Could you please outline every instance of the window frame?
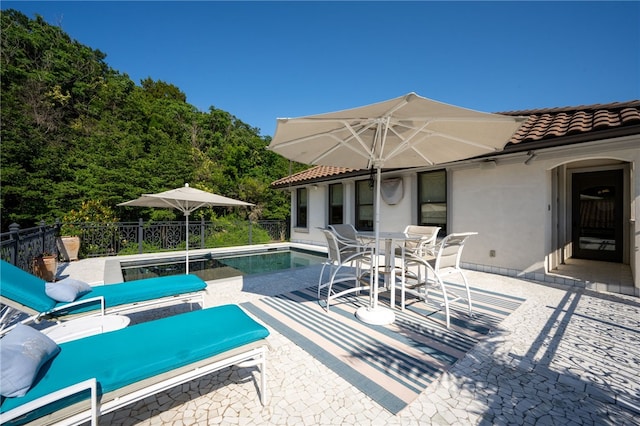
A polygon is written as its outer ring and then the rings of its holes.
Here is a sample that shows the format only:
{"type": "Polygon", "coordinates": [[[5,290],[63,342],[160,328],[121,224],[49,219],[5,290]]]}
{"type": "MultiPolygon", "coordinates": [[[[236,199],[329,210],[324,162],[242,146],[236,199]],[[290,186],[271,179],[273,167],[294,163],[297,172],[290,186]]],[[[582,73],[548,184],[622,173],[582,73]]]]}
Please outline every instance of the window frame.
{"type": "Polygon", "coordinates": [[[437,226],[441,227],[439,234],[440,237],[447,235],[449,207],[448,204],[448,175],[446,169],[437,169],[439,170],[434,170],[419,172],[417,176],[418,180],[417,191],[417,220],[419,226],[437,226]],[[444,174],[444,189],[440,192],[444,195],[444,199],[430,200],[423,200],[422,198],[424,181],[423,183],[423,176],[437,174],[435,173],[441,174],[440,173],[444,174]],[[429,205],[444,205],[444,223],[435,222],[431,222],[423,220],[423,207],[429,205]]]}
{"type": "Polygon", "coordinates": [[[344,208],[345,205],[344,200],[344,186],[342,182],[328,185],[328,225],[339,224],[344,224],[344,215],[345,217],[344,208]],[[334,189],[339,187],[342,192],[340,204],[334,204],[334,189]],[[339,221],[334,219],[334,208],[340,208],[340,217],[339,221]]]}
{"type": "Polygon", "coordinates": [[[308,190],[306,187],[296,188],[296,228],[308,229],[308,219],[309,221],[308,212],[308,190]]]}
{"type": "Polygon", "coordinates": [[[355,182],[355,228],[359,231],[374,231],[375,213],[375,186],[371,187],[370,184],[371,180],[369,178],[365,180],[359,180],[355,182]],[[368,186],[368,190],[371,191],[371,204],[364,204],[360,203],[361,186],[365,184],[368,186]],[[370,205],[370,214],[371,218],[368,223],[363,225],[362,213],[362,208],[370,205]]]}

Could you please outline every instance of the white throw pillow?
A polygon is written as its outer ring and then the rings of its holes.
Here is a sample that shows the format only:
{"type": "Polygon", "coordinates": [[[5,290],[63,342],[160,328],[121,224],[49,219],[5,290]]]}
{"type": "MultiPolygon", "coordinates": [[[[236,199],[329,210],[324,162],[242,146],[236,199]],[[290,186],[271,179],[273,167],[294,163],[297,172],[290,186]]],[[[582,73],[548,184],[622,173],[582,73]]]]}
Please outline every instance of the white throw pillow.
{"type": "Polygon", "coordinates": [[[73,302],[78,298],[92,291],[92,287],[82,281],[70,278],[66,278],[57,282],[47,282],[45,288],[46,295],[59,302],[73,302]]]}
{"type": "Polygon", "coordinates": [[[18,324],[0,340],[0,395],[7,397],[20,397],[25,395],[31,387],[41,367],[49,360],[59,353],[60,348],[53,340],[39,331],[22,324],[18,324]]]}

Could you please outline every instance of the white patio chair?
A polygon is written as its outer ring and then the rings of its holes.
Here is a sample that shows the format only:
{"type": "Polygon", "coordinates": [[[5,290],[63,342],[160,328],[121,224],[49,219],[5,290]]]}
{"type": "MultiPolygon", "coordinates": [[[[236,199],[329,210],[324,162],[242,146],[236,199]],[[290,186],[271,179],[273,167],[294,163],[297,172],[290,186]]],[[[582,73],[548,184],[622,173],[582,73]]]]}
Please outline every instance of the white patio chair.
{"type": "Polygon", "coordinates": [[[361,281],[363,267],[370,267],[371,263],[372,254],[371,250],[358,244],[355,245],[343,243],[343,250],[340,250],[339,241],[335,234],[328,230],[323,230],[327,241],[328,249],[328,258],[322,267],[318,283],[318,300],[321,300],[321,290],[326,289],[326,310],[329,311],[331,300],[335,299],[344,295],[366,289],[371,286],[364,280],[361,281]],[[335,292],[334,285],[339,283],[354,282],[353,287],[349,287],[345,289],[335,292]],[[325,281],[323,280],[325,271],[329,267],[329,278],[325,281]]]}
{"type": "Polygon", "coordinates": [[[327,226],[333,233],[338,243],[339,250],[347,255],[354,254],[364,249],[357,237],[357,232],[354,226],[350,224],[335,224],[327,226]]]}
{"type": "MultiPolygon", "coordinates": [[[[434,256],[435,254],[438,233],[442,227],[433,226],[429,226],[407,225],[404,230],[404,234],[421,235],[422,239],[419,241],[405,241],[405,254],[421,257],[434,256]]],[[[396,248],[396,253],[397,255],[401,253],[401,248],[396,248]]]]}
{"type": "Polygon", "coordinates": [[[429,290],[438,288],[442,293],[442,305],[445,309],[446,327],[450,328],[450,304],[459,300],[466,300],[468,308],[468,316],[473,317],[472,304],[469,286],[465,275],[460,266],[460,261],[464,245],[468,237],[478,234],[475,231],[465,233],[453,233],[444,238],[438,246],[436,257],[430,260],[416,256],[409,257],[405,264],[405,281],[401,284],[401,310],[405,309],[407,293],[427,301],[429,300],[429,290]],[[461,274],[465,289],[465,295],[461,295],[459,291],[450,283],[444,281],[444,278],[456,273],[461,274]]]}

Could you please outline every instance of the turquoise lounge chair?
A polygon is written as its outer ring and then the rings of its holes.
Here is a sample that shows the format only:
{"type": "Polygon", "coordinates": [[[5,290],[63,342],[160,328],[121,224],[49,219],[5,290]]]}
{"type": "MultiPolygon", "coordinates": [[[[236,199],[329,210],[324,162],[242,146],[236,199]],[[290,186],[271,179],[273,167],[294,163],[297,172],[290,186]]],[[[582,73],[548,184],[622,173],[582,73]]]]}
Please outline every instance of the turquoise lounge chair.
{"type": "Polygon", "coordinates": [[[268,330],[252,319],[238,305],[226,305],[186,313],[135,325],[129,327],[60,344],[58,353],[40,368],[35,379],[25,395],[5,398],[0,407],[0,423],[4,425],[29,423],[38,424],[77,424],[88,421],[95,425],[99,416],[191,380],[232,365],[247,366],[260,366],[260,400],[265,405],[266,397],[266,355],[268,330]]]}
{"type": "MultiPolygon", "coordinates": [[[[47,295],[45,281],[5,261],[0,261],[0,302],[7,307],[26,313],[29,317],[22,323],[37,322],[44,319],[66,319],[78,315],[120,313],[149,306],[157,306],[165,304],[181,302],[198,302],[204,307],[204,292],[207,283],[195,275],[185,275],[161,277],[131,281],[119,284],[102,285],[92,287],[90,292],[80,296],[73,302],[60,302],[47,295]]],[[[0,331],[10,313],[5,311],[0,319],[0,331]]]]}

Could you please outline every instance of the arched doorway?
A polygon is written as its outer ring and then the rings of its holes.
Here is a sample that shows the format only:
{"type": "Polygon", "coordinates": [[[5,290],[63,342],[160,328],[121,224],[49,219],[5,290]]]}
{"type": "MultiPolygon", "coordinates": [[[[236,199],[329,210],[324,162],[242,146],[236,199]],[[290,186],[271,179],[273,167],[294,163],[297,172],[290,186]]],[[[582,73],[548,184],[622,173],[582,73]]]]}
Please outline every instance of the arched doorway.
{"type": "Polygon", "coordinates": [[[570,259],[598,260],[602,261],[629,264],[630,231],[629,226],[631,204],[630,193],[630,162],[611,159],[591,159],[563,163],[551,169],[552,192],[550,209],[552,213],[551,251],[548,257],[548,271],[556,268],[570,259]]]}
{"type": "Polygon", "coordinates": [[[547,257],[547,273],[558,279],[581,282],[587,285],[587,288],[626,294],[634,294],[634,283],[630,266],[630,244],[632,236],[629,224],[631,208],[630,187],[630,162],[610,159],[591,159],[565,163],[550,169],[552,182],[552,202],[550,208],[552,214],[551,251],[547,257]]]}

